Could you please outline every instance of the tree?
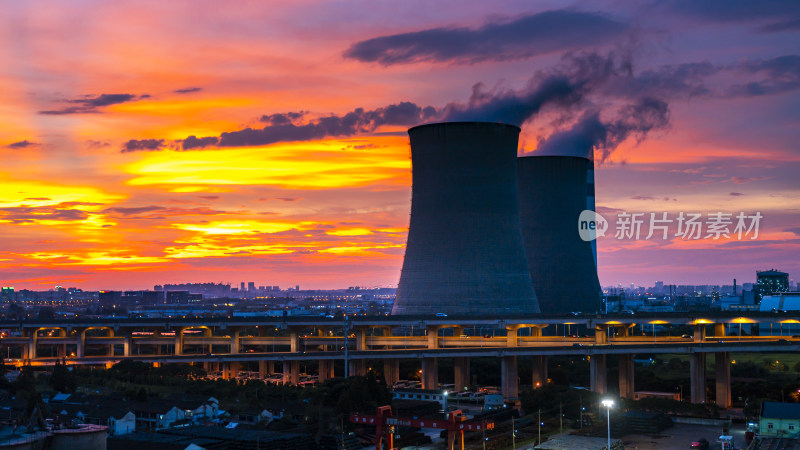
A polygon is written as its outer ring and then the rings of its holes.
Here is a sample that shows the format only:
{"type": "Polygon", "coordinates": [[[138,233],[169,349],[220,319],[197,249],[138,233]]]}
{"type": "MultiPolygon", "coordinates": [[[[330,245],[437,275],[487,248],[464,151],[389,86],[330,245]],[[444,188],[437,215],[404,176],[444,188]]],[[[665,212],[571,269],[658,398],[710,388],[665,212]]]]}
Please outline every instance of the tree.
{"type": "Polygon", "coordinates": [[[53,308],[51,307],[41,307],[38,312],[38,319],[43,320],[47,320],[52,319],[55,317],[55,313],[53,308]]]}
{"type": "Polygon", "coordinates": [[[60,392],[71,392],[75,390],[76,386],[76,379],[74,373],[64,364],[58,361],[57,361],[54,367],[50,380],[50,384],[53,389],[60,392]]]}

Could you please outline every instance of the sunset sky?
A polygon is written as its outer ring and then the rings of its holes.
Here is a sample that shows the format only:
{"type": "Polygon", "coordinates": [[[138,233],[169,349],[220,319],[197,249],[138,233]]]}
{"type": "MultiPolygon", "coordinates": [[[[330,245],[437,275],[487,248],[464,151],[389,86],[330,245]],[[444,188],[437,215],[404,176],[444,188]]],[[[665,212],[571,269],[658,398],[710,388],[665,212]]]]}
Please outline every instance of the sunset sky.
{"type": "Polygon", "coordinates": [[[598,211],[609,219],[620,211],[763,214],[758,239],[617,240],[612,232],[597,242],[601,284],[723,284],[753,282],[756,270],[775,268],[800,276],[800,1],[667,0],[650,2],[468,1],[296,1],[292,2],[138,1],[4,2],[0,25],[0,182],[0,283],[17,288],[48,289],[56,285],[98,289],[141,289],[164,283],[254,281],[259,285],[337,288],[351,286],[396,286],[402,263],[410,209],[411,167],[406,129],[416,124],[442,120],[519,121],[521,155],[566,136],[589,136],[583,142],[594,149],[598,211]],[[550,95],[552,79],[566,82],[567,94],[550,95]]]}

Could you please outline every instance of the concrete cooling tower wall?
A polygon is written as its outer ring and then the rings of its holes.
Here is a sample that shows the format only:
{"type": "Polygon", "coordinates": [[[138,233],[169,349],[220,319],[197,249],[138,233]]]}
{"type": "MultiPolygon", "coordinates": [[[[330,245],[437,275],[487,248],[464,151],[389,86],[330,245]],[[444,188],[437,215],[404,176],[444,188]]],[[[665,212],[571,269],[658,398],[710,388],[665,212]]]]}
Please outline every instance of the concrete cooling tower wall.
{"type": "Polygon", "coordinates": [[[578,234],[578,218],[583,209],[594,209],[593,162],[586,158],[570,156],[529,156],[518,158],[517,168],[520,214],[529,268],[541,309],[543,313],[564,313],[576,311],[595,313],[600,310],[602,295],[597,273],[596,260],[592,242],[583,241],[578,234]]]}
{"type": "Polygon", "coordinates": [[[456,122],[423,125],[409,129],[411,148],[413,182],[410,225],[405,257],[393,310],[393,315],[429,314],[442,313],[468,315],[538,313],[539,308],[524,253],[517,196],[516,165],[519,127],[498,123],[456,122]]]}

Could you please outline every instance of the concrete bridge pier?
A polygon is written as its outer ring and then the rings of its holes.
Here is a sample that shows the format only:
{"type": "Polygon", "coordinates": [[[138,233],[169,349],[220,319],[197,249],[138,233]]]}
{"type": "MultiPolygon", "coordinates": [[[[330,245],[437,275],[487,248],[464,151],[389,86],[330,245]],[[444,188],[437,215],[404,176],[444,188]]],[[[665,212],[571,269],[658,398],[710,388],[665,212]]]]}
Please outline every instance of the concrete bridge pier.
{"type": "Polygon", "coordinates": [[[422,368],[421,366],[422,374],[421,378],[422,380],[422,389],[438,389],[438,358],[422,358],[422,368]]]}
{"type": "Polygon", "coordinates": [[[715,362],[716,394],[716,404],[721,408],[728,409],[731,405],[731,387],[730,364],[730,352],[719,352],[715,354],[715,362]]]}
{"type": "Polygon", "coordinates": [[[503,356],[501,359],[501,391],[505,401],[509,401],[516,402],[519,397],[519,389],[517,365],[517,356],[503,356]]]}
{"type": "Polygon", "coordinates": [[[706,375],[706,353],[693,353],[690,357],[690,384],[691,388],[690,401],[693,403],[705,403],[706,401],[705,383],[706,375]]]}
{"type": "Polygon", "coordinates": [[[283,380],[282,378],[283,383],[286,383],[295,385],[299,383],[299,361],[294,360],[292,361],[283,361],[283,380]]]}
{"type": "Polygon", "coordinates": [[[608,325],[597,325],[595,328],[595,344],[600,345],[604,345],[608,343],[608,325]]]}
{"type": "Polygon", "coordinates": [[[318,376],[318,383],[322,383],[328,379],[333,378],[333,371],[334,367],[333,364],[333,360],[319,359],[318,376]]]}
{"type": "Polygon", "coordinates": [[[399,380],[399,359],[393,358],[388,358],[383,360],[383,374],[384,380],[387,386],[391,388],[392,385],[399,380]]]}
{"type": "Polygon", "coordinates": [[[506,339],[506,347],[518,347],[518,331],[521,326],[519,325],[510,325],[505,327],[507,332],[506,339]]]}
{"type": "Polygon", "coordinates": [[[349,376],[366,376],[366,364],[365,360],[361,359],[357,360],[352,360],[352,359],[348,361],[349,369],[348,367],[349,376]]]}
{"type": "Polygon", "coordinates": [[[622,355],[619,355],[619,395],[624,398],[633,399],[635,390],[634,383],[634,364],[633,359],[634,355],[630,354],[626,354],[622,355]]]}
{"type": "Polygon", "coordinates": [[[463,391],[470,383],[470,361],[468,357],[456,357],[454,360],[454,389],[457,391],[463,391]]]}
{"type": "Polygon", "coordinates": [[[532,358],[532,387],[537,388],[543,386],[547,383],[548,376],[547,365],[547,356],[541,355],[534,355],[532,358]]]}
{"type": "Polygon", "coordinates": [[[600,355],[591,355],[590,360],[590,390],[602,394],[607,394],[607,374],[606,370],[607,366],[606,361],[607,360],[606,355],[602,354],[600,355]]]}

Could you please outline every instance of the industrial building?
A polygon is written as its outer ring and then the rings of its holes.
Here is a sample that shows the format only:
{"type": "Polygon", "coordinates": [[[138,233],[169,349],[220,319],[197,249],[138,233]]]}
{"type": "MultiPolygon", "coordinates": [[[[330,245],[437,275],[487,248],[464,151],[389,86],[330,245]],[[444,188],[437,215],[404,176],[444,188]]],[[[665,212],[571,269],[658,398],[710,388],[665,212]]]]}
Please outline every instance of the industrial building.
{"type": "Polygon", "coordinates": [[[393,310],[393,315],[426,314],[505,314],[536,313],[540,311],[524,252],[517,194],[516,166],[519,128],[508,124],[477,122],[453,122],[422,125],[409,130],[413,176],[410,225],[405,257],[393,310]]]}
{"type": "Polygon", "coordinates": [[[576,311],[595,313],[600,310],[602,293],[597,274],[595,241],[583,241],[578,232],[580,213],[585,210],[594,210],[594,187],[593,162],[587,158],[572,156],[525,156],[517,159],[517,178],[520,215],[528,265],[542,313],[564,313],[576,311]]]}

